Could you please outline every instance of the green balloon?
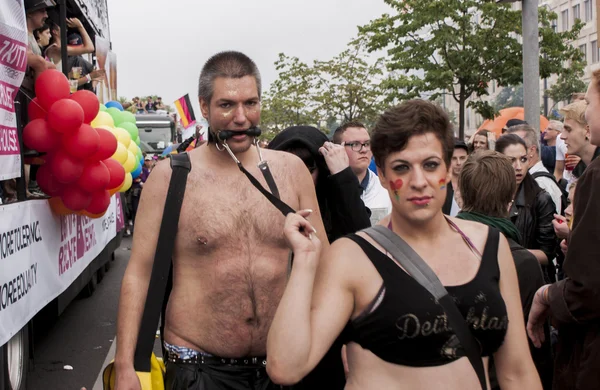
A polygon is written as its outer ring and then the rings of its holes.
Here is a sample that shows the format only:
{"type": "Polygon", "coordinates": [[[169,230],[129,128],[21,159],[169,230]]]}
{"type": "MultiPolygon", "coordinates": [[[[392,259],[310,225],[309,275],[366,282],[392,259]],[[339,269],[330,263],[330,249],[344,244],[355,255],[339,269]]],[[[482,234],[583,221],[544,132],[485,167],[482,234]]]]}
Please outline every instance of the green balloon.
{"type": "Polygon", "coordinates": [[[110,114],[114,121],[115,125],[115,127],[120,127],[120,126],[123,122],[123,117],[122,113],[119,109],[114,107],[106,108],[106,112],[110,114]]]}
{"type": "Polygon", "coordinates": [[[141,151],[141,150],[138,149],[138,151],[136,155],[138,161],[143,159],[143,155],[141,151]]]}
{"type": "Polygon", "coordinates": [[[135,140],[139,135],[139,131],[136,125],[132,123],[128,122],[121,122],[119,126],[120,127],[126,130],[130,135],[132,140],[135,140]]]}
{"type": "Polygon", "coordinates": [[[105,111],[103,112],[107,111],[107,107],[103,104],[100,104],[100,111],[105,111]]]}
{"type": "Polygon", "coordinates": [[[139,146],[141,142],[140,137],[139,139],[139,135],[135,140],[135,143],[139,146]]]}
{"type": "Polygon", "coordinates": [[[123,111],[121,114],[123,118],[123,122],[127,122],[131,123],[135,125],[136,123],[136,119],[134,114],[128,111],[123,111]]]}

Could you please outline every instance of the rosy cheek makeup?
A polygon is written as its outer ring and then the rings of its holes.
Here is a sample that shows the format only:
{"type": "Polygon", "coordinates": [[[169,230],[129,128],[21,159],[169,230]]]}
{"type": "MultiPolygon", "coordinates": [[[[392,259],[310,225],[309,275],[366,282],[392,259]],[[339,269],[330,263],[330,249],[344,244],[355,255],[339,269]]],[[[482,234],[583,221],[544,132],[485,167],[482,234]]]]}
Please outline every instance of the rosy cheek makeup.
{"type": "Polygon", "coordinates": [[[398,202],[400,200],[399,191],[403,185],[403,181],[400,179],[398,179],[394,181],[390,181],[390,187],[394,192],[395,197],[398,202]]]}
{"type": "Polygon", "coordinates": [[[439,182],[440,190],[442,190],[446,189],[446,179],[444,178],[445,179],[440,179],[439,182]]]}

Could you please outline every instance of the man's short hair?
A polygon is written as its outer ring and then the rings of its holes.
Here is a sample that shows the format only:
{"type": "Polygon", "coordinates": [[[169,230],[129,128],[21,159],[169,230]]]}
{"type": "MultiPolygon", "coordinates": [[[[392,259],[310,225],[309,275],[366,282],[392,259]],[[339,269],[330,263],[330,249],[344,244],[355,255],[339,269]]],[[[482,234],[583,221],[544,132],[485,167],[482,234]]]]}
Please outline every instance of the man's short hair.
{"type": "Polygon", "coordinates": [[[570,104],[564,107],[559,111],[562,116],[566,119],[574,120],[582,126],[587,126],[587,122],[585,118],[585,112],[587,107],[587,103],[582,100],[570,104]]]}
{"type": "Polygon", "coordinates": [[[342,136],[345,131],[349,128],[362,128],[366,129],[366,127],[363,123],[356,121],[350,121],[343,124],[336,129],[333,135],[332,139],[333,143],[337,144],[341,144],[342,140],[342,136]]]}
{"type": "Polygon", "coordinates": [[[532,146],[536,146],[536,152],[540,155],[540,141],[539,132],[529,125],[518,125],[510,127],[507,131],[507,134],[513,134],[517,132],[523,132],[526,134],[523,138],[526,144],[528,150],[532,146]]]}
{"type": "Polygon", "coordinates": [[[562,133],[564,130],[564,124],[561,122],[557,120],[550,120],[548,126],[548,127],[552,127],[551,128],[562,133]]]}
{"type": "Polygon", "coordinates": [[[580,92],[578,93],[573,93],[571,96],[571,100],[572,102],[576,102],[582,100],[586,99],[585,98],[586,93],[584,92],[580,92]]]}
{"type": "Polygon", "coordinates": [[[461,171],[459,178],[459,186],[463,204],[462,211],[474,212],[493,217],[506,218],[509,213],[508,207],[516,190],[516,185],[514,169],[509,158],[501,153],[489,150],[479,150],[469,156],[461,171]]]}
{"type": "Polygon", "coordinates": [[[454,134],[452,125],[449,120],[447,113],[438,105],[422,99],[416,99],[407,101],[389,109],[382,114],[377,121],[371,136],[371,149],[378,167],[383,168],[386,159],[390,154],[404,150],[412,137],[427,134],[432,134],[441,142],[443,159],[449,169],[454,149],[454,134]]]}
{"type": "Polygon", "coordinates": [[[233,51],[225,51],[216,54],[207,60],[202,69],[199,80],[199,97],[203,99],[207,102],[211,101],[214,91],[214,82],[217,77],[230,78],[242,78],[246,76],[250,76],[255,77],[259,99],[260,98],[262,89],[261,86],[261,78],[260,73],[255,63],[247,56],[241,52],[233,51]]]}

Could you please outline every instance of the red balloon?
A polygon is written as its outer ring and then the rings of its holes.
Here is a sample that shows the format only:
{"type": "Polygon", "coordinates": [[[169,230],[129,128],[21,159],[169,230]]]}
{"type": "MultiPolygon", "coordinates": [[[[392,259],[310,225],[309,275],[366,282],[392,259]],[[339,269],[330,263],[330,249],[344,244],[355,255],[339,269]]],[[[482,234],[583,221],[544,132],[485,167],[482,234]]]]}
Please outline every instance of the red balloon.
{"type": "Polygon", "coordinates": [[[92,195],[86,192],[81,189],[76,185],[71,185],[64,190],[61,198],[65,206],[69,209],[73,211],[77,211],[85,209],[89,206],[92,199],[92,195]]]}
{"type": "Polygon", "coordinates": [[[90,124],[96,117],[99,111],[100,107],[100,103],[96,95],[90,91],[85,90],[81,90],[73,94],[70,98],[78,103],[82,108],[84,112],[84,123],[90,124]]]}
{"type": "Polygon", "coordinates": [[[60,144],[60,135],[53,131],[51,129],[48,125],[47,121],[43,119],[35,119],[27,124],[23,130],[23,143],[29,148],[41,152],[48,152],[57,148],[60,144]]]}
{"type": "Polygon", "coordinates": [[[62,192],[64,185],[57,181],[51,170],[50,166],[47,162],[46,164],[40,166],[37,172],[36,177],[37,183],[44,193],[52,197],[59,196],[62,192]]]}
{"type": "Polygon", "coordinates": [[[58,149],[53,156],[49,163],[52,172],[57,181],[63,184],[68,184],[77,181],[82,174],[84,166],[82,162],[71,156],[62,149],[58,149]]]}
{"type": "Polygon", "coordinates": [[[42,107],[39,101],[36,96],[29,104],[28,107],[28,116],[30,121],[32,121],[36,119],[45,119],[47,114],[47,110],[42,107]]]}
{"type": "Polygon", "coordinates": [[[86,210],[88,212],[92,214],[99,214],[105,212],[110,204],[110,193],[106,190],[96,192],[91,195],[91,201],[86,210]]]}
{"type": "Polygon", "coordinates": [[[107,130],[102,128],[95,128],[100,138],[97,152],[92,156],[88,158],[88,161],[101,161],[110,158],[115,152],[117,150],[118,142],[114,134],[107,130]]]}
{"type": "Polygon", "coordinates": [[[70,94],[70,88],[69,81],[63,73],[54,69],[49,69],[40,74],[35,83],[35,93],[38,100],[44,109],[49,110],[54,103],[61,99],[68,98],[70,94]]]}
{"type": "Polygon", "coordinates": [[[71,133],[79,128],[83,124],[84,116],[84,112],[81,106],[75,101],[68,99],[61,99],[53,104],[48,112],[47,119],[49,126],[55,131],[59,133],[71,133]]]}
{"type": "Polygon", "coordinates": [[[92,162],[85,165],[83,172],[77,183],[80,188],[89,193],[94,193],[106,189],[110,181],[110,172],[104,163],[100,161],[92,162]]]}
{"type": "Polygon", "coordinates": [[[70,154],[70,155],[79,159],[83,159],[96,153],[98,149],[100,138],[97,131],[91,126],[83,123],[80,127],[71,134],[66,134],[63,138],[63,146],[66,152],[70,154]]]}
{"type": "Polygon", "coordinates": [[[102,161],[108,169],[110,173],[110,179],[109,183],[107,187],[108,189],[112,189],[121,186],[121,185],[125,179],[125,171],[122,165],[117,161],[111,158],[102,161]]]}

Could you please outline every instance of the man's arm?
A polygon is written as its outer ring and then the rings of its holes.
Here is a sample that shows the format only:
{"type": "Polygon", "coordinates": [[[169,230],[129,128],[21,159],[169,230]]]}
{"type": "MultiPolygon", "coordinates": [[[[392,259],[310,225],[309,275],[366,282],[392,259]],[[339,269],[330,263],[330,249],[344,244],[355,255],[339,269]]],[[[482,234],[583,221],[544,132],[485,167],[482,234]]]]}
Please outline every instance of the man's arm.
{"type": "Polygon", "coordinates": [[[117,342],[115,362],[118,377],[120,372],[131,372],[133,368],[133,361],[138,334],[152,269],[168,186],[170,180],[171,172],[169,161],[165,160],[157,165],[152,176],[147,182],[141,197],[136,220],[136,225],[131,256],[122,283],[119,306],[117,326],[117,342]]]}
{"type": "Polygon", "coordinates": [[[565,165],[565,161],[563,160],[559,160],[557,159],[556,161],[554,173],[554,177],[556,178],[557,182],[561,180],[563,178],[563,174],[565,165]]]}
{"type": "Polygon", "coordinates": [[[42,57],[28,50],[27,57],[27,65],[33,69],[36,76],[40,74],[44,71],[48,69],[56,69],[55,65],[47,61],[42,57]]]}

